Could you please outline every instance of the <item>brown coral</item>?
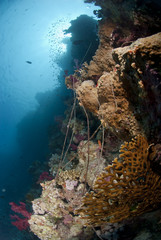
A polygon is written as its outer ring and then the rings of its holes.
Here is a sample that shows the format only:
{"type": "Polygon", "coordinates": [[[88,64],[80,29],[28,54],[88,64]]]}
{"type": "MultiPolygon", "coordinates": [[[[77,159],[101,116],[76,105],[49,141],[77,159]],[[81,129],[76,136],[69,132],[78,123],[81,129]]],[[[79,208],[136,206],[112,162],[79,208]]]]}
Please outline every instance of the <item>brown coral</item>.
{"type": "Polygon", "coordinates": [[[96,179],[94,187],[94,192],[87,193],[83,199],[83,204],[77,212],[81,214],[88,222],[90,224],[97,226],[105,222],[118,222],[131,217],[137,216],[147,211],[154,209],[161,201],[161,181],[160,176],[153,172],[150,166],[150,163],[148,159],[148,144],[146,139],[142,136],[138,136],[129,143],[125,142],[122,146],[120,151],[121,153],[119,159],[115,158],[113,164],[106,167],[104,172],[96,179]]]}
{"type": "Polygon", "coordinates": [[[119,79],[123,87],[127,94],[126,98],[128,101],[130,106],[133,106],[134,112],[135,117],[140,124],[148,139],[153,139],[153,142],[160,142],[160,119],[161,113],[160,109],[161,95],[160,85],[161,79],[160,65],[161,59],[161,33],[158,33],[151,36],[145,38],[141,38],[134,42],[129,46],[121,48],[121,47],[113,50],[113,57],[116,62],[118,67],[119,79]]]}
{"type": "Polygon", "coordinates": [[[117,74],[104,72],[102,76],[99,78],[98,83],[97,91],[98,95],[98,99],[100,104],[98,115],[102,123],[104,123],[105,127],[108,125],[114,133],[122,139],[127,140],[141,132],[141,130],[139,124],[136,119],[133,113],[134,111],[130,105],[127,99],[127,95],[122,85],[122,82],[120,82],[118,76],[116,75],[117,74]]]}
{"type": "Polygon", "coordinates": [[[103,20],[99,22],[99,33],[98,31],[99,39],[99,46],[95,54],[89,64],[85,63],[84,62],[84,66],[81,70],[81,75],[82,79],[89,80],[89,79],[96,80],[94,79],[101,75],[103,71],[108,71],[110,72],[113,68],[115,64],[115,63],[112,57],[112,48],[110,45],[110,36],[113,30],[116,26],[117,25],[113,23],[105,20],[103,20]]]}
{"type": "Polygon", "coordinates": [[[97,90],[95,86],[93,81],[89,80],[90,81],[86,81],[82,82],[81,86],[78,87],[77,90],[78,99],[80,103],[80,105],[82,105],[87,109],[92,112],[96,114],[98,110],[99,106],[98,98],[97,94],[97,90]]]}

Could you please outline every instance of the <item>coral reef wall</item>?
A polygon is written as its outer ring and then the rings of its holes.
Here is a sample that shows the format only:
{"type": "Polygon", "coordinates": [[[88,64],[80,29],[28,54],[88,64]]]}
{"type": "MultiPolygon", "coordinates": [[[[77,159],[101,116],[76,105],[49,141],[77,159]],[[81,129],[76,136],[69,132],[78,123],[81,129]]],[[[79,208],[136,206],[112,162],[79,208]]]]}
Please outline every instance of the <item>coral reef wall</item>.
{"type": "Polygon", "coordinates": [[[151,141],[159,142],[161,137],[160,126],[160,116],[161,112],[160,107],[160,89],[161,71],[160,60],[161,38],[161,21],[159,15],[160,6],[150,1],[144,1],[139,5],[138,1],[84,1],[87,2],[95,2],[96,5],[100,5],[102,9],[96,13],[104,18],[99,22],[99,32],[100,44],[92,61],[88,64],[85,63],[83,68],[80,70],[81,74],[81,80],[78,85],[75,85],[76,90],[80,104],[83,104],[85,108],[97,115],[105,127],[109,127],[118,137],[125,140],[129,140],[138,133],[142,133],[151,141]],[[154,16],[151,12],[156,11],[154,16]],[[150,6],[152,7],[149,13],[150,6]]]}
{"type": "MultiPolygon", "coordinates": [[[[65,136],[65,143],[69,146],[62,149],[66,149],[65,157],[59,155],[56,149],[49,161],[50,172],[53,176],[54,180],[42,183],[42,195],[33,201],[33,214],[29,222],[31,231],[41,239],[64,239],[68,240],[95,239],[127,239],[131,240],[144,239],[161,239],[160,215],[161,197],[161,115],[161,19],[160,15],[161,4],[156,1],[98,0],[85,0],[86,3],[94,3],[102,8],[94,13],[99,17],[99,46],[91,60],[77,67],[73,75],[67,76],[65,80],[67,88],[72,89],[74,93],[74,103],[70,111],[66,111],[66,118],[62,123],[62,132],[65,136]],[[72,134],[68,140],[68,133],[72,134]]],[[[80,40],[74,44],[81,44],[80,40]]]]}

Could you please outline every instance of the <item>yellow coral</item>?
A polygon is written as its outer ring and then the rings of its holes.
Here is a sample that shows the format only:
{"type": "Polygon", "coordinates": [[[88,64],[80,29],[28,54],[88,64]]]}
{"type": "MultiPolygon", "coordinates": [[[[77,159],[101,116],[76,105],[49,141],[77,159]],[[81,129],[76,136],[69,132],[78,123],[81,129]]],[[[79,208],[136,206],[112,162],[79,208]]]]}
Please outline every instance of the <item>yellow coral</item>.
{"type": "Polygon", "coordinates": [[[72,169],[70,170],[61,171],[58,176],[58,181],[56,182],[60,185],[62,185],[67,179],[70,180],[77,180],[79,178],[80,172],[78,170],[72,169]]]}
{"type": "Polygon", "coordinates": [[[76,212],[81,214],[82,218],[87,219],[87,225],[90,224],[97,226],[105,222],[118,222],[131,217],[137,216],[156,207],[161,200],[161,177],[152,171],[148,157],[148,144],[146,139],[142,136],[138,136],[129,143],[125,142],[122,146],[120,150],[121,153],[118,160],[116,157],[112,165],[106,167],[104,172],[96,179],[94,187],[94,192],[87,193],[83,198],[82,205],[76,212]]]}

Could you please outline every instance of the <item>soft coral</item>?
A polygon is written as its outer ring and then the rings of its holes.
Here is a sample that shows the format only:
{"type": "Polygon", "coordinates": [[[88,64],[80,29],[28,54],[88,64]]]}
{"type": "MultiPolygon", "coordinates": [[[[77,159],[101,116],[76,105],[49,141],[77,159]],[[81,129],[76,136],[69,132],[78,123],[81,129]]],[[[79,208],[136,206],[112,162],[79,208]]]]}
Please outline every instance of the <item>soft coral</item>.
{"type": "Polygon", "coordinates": [[[29,225],[28,221],[30,218],[32,214],[31,213],[27,211],[26,206],[26,204],[22,202],[20,202],[20,205],[15,204],[17,203],[12,202],[8,203],[11,205],[11,210],[22,215],[24,218],[21,217],[17,215],[10,215],[11,219],[15,220],[17,221],[11,221],[12,225],[16,226],[20,231],[25,230],[27,229],[29,225]]]}

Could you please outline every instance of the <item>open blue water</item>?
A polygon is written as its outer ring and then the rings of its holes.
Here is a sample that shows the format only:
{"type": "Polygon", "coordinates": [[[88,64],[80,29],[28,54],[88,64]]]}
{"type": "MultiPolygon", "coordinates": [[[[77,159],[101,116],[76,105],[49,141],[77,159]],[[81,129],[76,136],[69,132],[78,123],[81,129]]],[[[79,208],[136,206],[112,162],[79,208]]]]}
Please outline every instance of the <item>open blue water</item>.
{"type": "Polygon", "coordinates": [[[67,68],[71,73],[73,70],[71,48],[70,34],[64,35],[63,30],[68,29],[71,21],[83,14],[94,17],[93,12],[94,6],[82,3],[84,0],[0,0],[0,240],[31,239],[31,236],[24,234],[11,225],[9,215],[11,214],[9,202],[16,202],[23,201],[25,195],[31,186],[32,178],[28,171],[33,161],[37,161],[41,162],[45,161],[49,152],[48,145],[48,134],[47,130],[50,124],[53,124],[54,116],[62,115],[65,109],[64,102],[65,97],[69,97],[70,93],[66,89],[64,82],[63,71],[67,68]]]}

